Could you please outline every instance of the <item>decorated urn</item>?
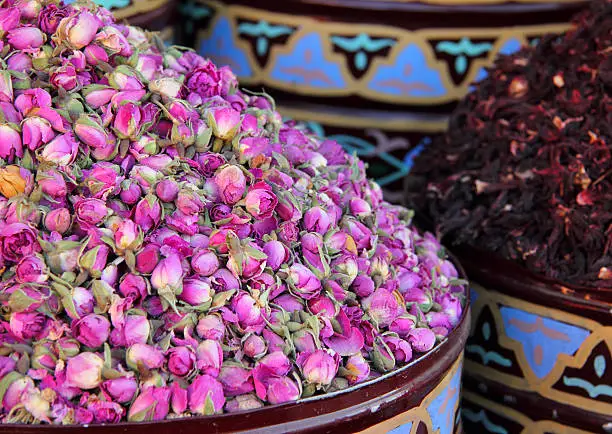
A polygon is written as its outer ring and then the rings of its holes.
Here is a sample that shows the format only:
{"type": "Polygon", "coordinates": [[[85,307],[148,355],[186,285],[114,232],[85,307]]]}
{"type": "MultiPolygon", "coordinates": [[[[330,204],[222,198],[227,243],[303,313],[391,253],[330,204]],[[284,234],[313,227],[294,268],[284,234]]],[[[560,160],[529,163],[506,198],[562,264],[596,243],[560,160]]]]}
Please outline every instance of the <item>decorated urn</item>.
{"type": "Polygon", "coordinates": [[[520,46],[535,43],[543,34],[565,30],[570,18],[577,10],[578,1],[535,1],[505,2],[501,0],[458,1],[430,0],[415,2],[400,0],[271,1],[211,0],[188,0],[183,3],[189,44],[194,44],[198,51],[221,65],[230,65],[243,84],[254,90],[265,90],[275,97],[284,116],[305,121],[312,131],[338,140],[349,153],[354,152],[369,164],[368,173],[377,180],[389,200],[402,201],[402,181],[412,164],[414,156],[430,143],[432,137],[446,130],[449,113],[468,91],[470,84],[486,76],[485,69],[498,54],[515,52],[520,46]]]}
{"type": "Polygon", "coordinates": [[[538,45],[499,59],[484,80],[471,92],[452,115],[448,133],[418,156],[408,183],[410,199],[428,221],[424,222],[452,245],[473,283],[473,323],[466,350],[463,404],[464,421],[467,432],[562,432],[607,433],[612,427],[612,274],[610,193],[612,189],[611,131],[612,109],[612,2],[600,0],[576,18],[575,25],[563,35],[545,37],[538,45]]]}
{"type": "Polygon", "coordinates": [[[59,0],[6,0],[0,4],[0,397],[0,433],[87,432],[95,433],[306,432],[389,432],[395,430],[433,434],[462,432],[458,414],[463,353],[469,322],[469,296],[463,272],[431,233],[421,232],[412,224],[413,212],[385,201],[379,186],[366,177],[364,162],[345,152],[337,142],[314,135],[301,124],[283,121],[271,96],[242,90],[233,72],[185,48],[165,44],[158,34],[118,21],[109,10],[84,0],[67,5],[59,0]]]}

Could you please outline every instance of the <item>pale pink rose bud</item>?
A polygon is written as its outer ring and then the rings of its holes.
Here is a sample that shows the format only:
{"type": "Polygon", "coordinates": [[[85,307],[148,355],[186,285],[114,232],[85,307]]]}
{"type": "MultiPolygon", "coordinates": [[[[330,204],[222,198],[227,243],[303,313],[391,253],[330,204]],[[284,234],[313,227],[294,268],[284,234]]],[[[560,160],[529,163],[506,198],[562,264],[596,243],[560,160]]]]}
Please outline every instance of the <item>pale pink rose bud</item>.
{"type": "Polygon", "coordinates": [[[312,353],[301,353],[297,356],[296,363],[301,369],[306,381],[312,384],[323,385],[329,385],[335,377],[337,373],[340,361],[340,356],[331,350],[317,350],[312,353]]]}
{"type": "Polygon", "coordinates": [[[12,47],[17,50],[30,50],[39,48],[46,42],[46,35],[37,28],[33,27],[24,26],[13,29],[8,32],[7,40],[12,47]]]}
{"type": "Polygon", "coordinates": [[[394,320],[405,312],[404,302],[400,295],[396,292],[390,292],[383,288],[378,288],[368,299],[364,299],[363,303],[369,314],[379,327],[388,327],[394,320]]]}
{"type": "Polygon", "coordinates": [[[110,322],[103,316],[95,314],[91,314],[75,322],[72,327],[72,332],[76,339],[84,345],[91,348],[95,348],[100,347],[103,343],[107,341],[110,331],[110,322]]]}
{"type": "Polygon", "coordinates": [[[402,338],[406,338],[411,330],[415,328],[415,322],[412,318],[404,317],[399,317],[394,320],[389,327],[389,330],[398,334],[398,336],[402,338]]]}
{"type": "Polygon", "coordinates": [[[240,112],[228,107],[220,108],[209,112],[208,124],[212,127],[214,135],[218,138],[224,140],[231,140],[236,134],[240,125],[241,117],[240,112]]]}
{"type": "Polygon", "coordinates": [[[19,283],[43,283],[47,281],[49,276],[49,271],[44,260],[44,258],[38,255],[24,257],[18,264],[16,270],[16,278],[19,283]]]}
{"type": "Polygon", "coordinates": [[[135,377],[121,377],[107,380],[102,383],[101,388],[112,397],[112,399],[122,404],[130,402],[134,397],[138,388],[138,385],[135,377]]]}
{"type": "Polygon", "coordinates": [[[210,276],[216,272],[219,267],[219,261],[217,255],[212,251],[208,249],[200,249],[194,254],[191,260],[191,265],[194,271],[198,274],[202,276],[210,276]]]}
{"type": "Polygon", "coordinates": [[[102,370],[104,365],[104,361],[101,357],[94,353],[88,352],[84,352],[68,360],[66,370],[66,380],[69,385],[85,390],[89,389],[93,389],[99,386],[102,380],[102,370]]]}
{"type": "Polygon", "coordinates": [[[72,291],[71,295],[74,305],[76,309],[76,313],[81,317],[89,314],[93,312],[95,303],[95,299],[92,291],[82,287],[75,287],[72,291]]]}
{"type": "Polygon", "coordinates": [[[162,78],[156,79],[150,82],[149,89],[154,93],[161,95],[166,98],[177,98],[181,94],[182,84],[174,78],[168,77],[164,77],[162,78]]]}
{"type": "Polygon", "coordinates": [[[171,402],[172,411],[178,415],[182,414],[186,411],[188,404],[188,390],[182,388],[180,384],[176,382],[172,383],[171,390],[172,393],[171,402]]]}
{"type": "Polygon", "coordinates": [[[240,395],[251,392],[254,390],[253,382],[250,370],[237,366],[227,365],[222,368],[218,378],[222,385],[226,396],[233,396],[240,395]]]}
{"type": "Polygon", "coordinates": [[[42,148],[41,158],[47,162],[62,166],[67,166],[75,161],[78,151],[78,143],[74,138],[71,133],[66,133],[58,136],[42,148]]]}
{"type": "Polygon", "coordinates": [[[409,332],[408,340],[415,351],[422,353],[429,351],[434,347],[436,339],[434,332],[432,330],[425,328],[415,328],[409,332]]]}
{"type": "Polygon", "coordinates": [[[350,385],[357,384],[364,381],[368,379],[370,375],[370,366],[366,359],[362,355],[358,353],[348,357],[344,366],[345,372],[344,376],[348,380],[350,385]]]}
{"type": "Polygon", "coordinates": [[[128,102],[128,103],[121,105],[118,109],[113,123],[114,129],[118,136],[121,139],[129,138],[136,141],[142,126],[142,111],[140,107],[134,103],[128,102]]]}
{"type": "Polygon", "coordinates": [[[396,361],[402,363],[409,362],[412,358],[412,348],[408,342],[402,339],[392,336],[385,336],[383,339],[388,348],[390,349],[393,354],[396,361]]]}
{"type": "Polygon", "coordinates": [[[214,292],[209,283],[208,279],[202,278],[190,278],[183,281],[183,290],[178,297],[181,300],[193,306],[199,306],[211,302],[214,292]]]}
{"type": "Polygon", "coordinates": [[[142,243],[142,233],[140,228],[130,219],[124,219],[116,226],[114,237],[117,248],[121,250],[131,250],[133,251],[138,249],[142,243]]]}
{"type": "Polygon", "coordinates": [[[153,369],[157,369],[164,365],[165,359],[162,351],[152,346],[145,344],[134,344],[127,349],[126,356],[126,362],[131,369],[140,370],[141,367],[149,370],[153,369]]]}
{"type": "Polygon", "coordinates": [[[23,147],[21,135],[8,124],[0,124],[0,158],[9,159],[16,157],[23,158],[23,147]]]}
{"type": "Polygon", "coordinates": [[[263,248],[264,253],[268,256],[267,265],[273,269],[271,270],[277,271],[283,263],[287,262],[290,254],[289,250],[286,245],[280,242],[281,241],[271,240],[266,243],[263,248]]]}
{"type": "Polygon", "coordinates": [[[296,401],[301,397],[301,391],[299,385],[289,377],[283,376],[281,377],[273,377],[269,379],[267,387],[267,401],[271,404],[279,404],[296,401]]]}
{"type": "Polygon", "coordinates": [[[189,387],[189,407],[192,413],[204,415],[208,415],[221,412],[225,403],[225,398],[221,383],[209,375],[200,375],[195,378],[189,387]]]}
{"type": "Polygon", "coordinates": [[[266,354],[267,350],[267,345],[264,339],[260,336],[254,334],[250,334],[244,341],[242,345],[242,349],[244,354],[249,357],[254,358],[261,358],[266,354]]]}
{"type": "Polygon", "coordinates": [[[227,402],[225,406],[225,410],[230,413],[239,412],[247,410],[253,410],[258,409],[263,407],[265,405],[253,394],[243,394],[245,395],[240,395],[233,399],[227,402]]]}
{"type": "Polygon", "coordinates": [[[165,419],[169,412],[171,393],[170,387],[162,387],[150,386],[143,389],[131,405],[128,414],[128,421],[133,422],[158,421],[165,419]]]}
{"type": "Polygon", "coordinates": [[[93,148],[102,148],[106,146],[109,139],[108,134],[102,126],[91,117],[83,115],[75,122],[73,129],[76,135],[83,143],[93,148]]]}
{"type": "Polygon", "coordinates": [[[182,266],[181,260],[175,253],[160,261],[154,270],[151,277],[151,285],[157,290],[163,290],[168,288],[173,289],[177,289],[181,287],[184,272],[182,266]]]}
{"type": "Polygon", "coordinates": [[[20,21],[20,12],[19,8],[15,7],[6,7],[6,6],[0,9],[0,30],[5,31],[9,31],[15,29],[19,25],[20,21]]]}
{"type": "Polygon", "coordinates": [[[101,24],[100,20],[89,12],[81,10],[79,13],[73,16],[65,18],[59,24],[58,32],[71,47],[75,49],[82,49],[92,42],[98,31],[101,24]]]}
{"type": "Polygon", "coordinates": [[[10,330],[17,338],[25,341],[41,339],[45,333],[45,331],[47,324],[47,319],[43,314],[36,312],[12,312],[10,316],[9,324],[10,330]]]}
{"type": "Polygon", "coordinates": [[[83,89],[83,94],[85,98],[86,103],[93,108],[97,109],[109,103],[114,95],[117,93],[117,90],[105,85],[90,85],[83,89]]]}
{"type": "Polygon", "coordinates": [[[61,234],[67,232],[71,225],[71,220],[70,211],[65,208],[59,208],[49,212],[45,218],[44,223],[47,230],[57,232],[61,234]]]}
{"type": "Polygon", "coordinates": [[[31,150],[36,150],[42,145],[50,142],[56,135],[48,121],[40,117],[34,116],[26,118],[22,124],[23,144],[27,146],[31,150]]]}
{"type": "Polygon", "coordinates": [[[307,300],[315,297],[321,292],[321,282],[308,268],[301,264],[295,263],[289,269],[288,281],[291,287],[294,292],[301,297],[307,300]]]}
{"type": "Polygon", "coordinates": [[[208,339],[203,341],[199,344],[196,352],[197,364],[198,370],[214,377],[217,377],[223,363],[223,351],[219,341],[208,339]]]}
{"type": "Polygon", "coordinates": [[[167,351],[168,365],[168,369],[170,373],[179,377],[183,377],[188,375],[194,370],[196,361],[196,356],[191,348],[187,347],[175,347],[170,349],[167,351]]]}
{"type": "Polygon", "coordinates": [[[179,192],[179,194],[176,200],[176,206],[179,211],[186,215],[191,215],[199,213],[204,207],[203,203],[199,196],[196,193],[189,191],[184,190],[179,192]]]}
{"type": "Polygon", "coordinates": [[[28,391],[35,389],[34,383],[32,379],[28,377],[19,377],[7,384],[7,388],[2,401],[2,404],[7,413],[11,411],[15,406],[22,404],[24,397],[27,395],[28,391]]]}
{"type": "Polygon", "coordinates": [[[223,340],[225,333],[225,326],[222,319],[217,315],[211,315],[213,314],[202,317],[198,322],[196,329],[197,333],[200,338],[219,341],[223,340]]]}
{"type": "Polygon", "coordinates": [[[175,180],[170,179],[166,179],[168,180],[163,180],[158,183],[155,190],[158,197],[161,201],[168,203],[174,202],[177,199],[180,189],[178,185],[175,180]]]}
{"type": "Polygon", "coordinates": [[[158,264],[161,258],[160,250],[159,246],[152,244],[148,244],[137,254],[136,259],[136,268],[139,273],[144,274],[148,274],[152,273],[155,268],[158,264]]]}
{"type": "Polygon", "coordinates": [[[304,227],[310,232],[316,232],[320,234],[325,235],[329,229],[331,225],[331,220],[328,213],[320,207],[316,206],[309,209],[305,212],[303,220],[304,222],[304,227]]]}
{"type": "Polygon", "coordinates": [[[222,169],[215,175],[214,180],[218,188],[220,197],[225,204],[233,205],[241,199],[246,189],[246,178],[240,167],[233,165],[228,165],[222,169]]]}
{"type": "Polygon", "coordinates": [[[149,321],[146,316],[140,315],[128,315],[126,318],[123,332],[126,345],[130,346],[137,344],[146,344],[149,338],[151,330],[149,321]]]}
{"type": "Polygon", "coordinates": [[[14,94],[12,80],[11,76],[8,71],[2,71],[0,74],[0,102],[13,103],[14,94]]]}
{"type": "Polygon", "coordinates": [[[262,358],[259,362],[257,366],[264,368],[268,371],[275,375],[281,376],[287,374],[291,368],[291,363],[287,356],[281,351],[277,351],[269,354],[262,358]]]}
{"type": "Polygon", "coordinates": [[[312,332],[308,330],[300,330],[292,334],[292,339],[295,347],[298,352],[305,353],[312,353],[317,349],[317,345],[314,336],[312,332]]]}

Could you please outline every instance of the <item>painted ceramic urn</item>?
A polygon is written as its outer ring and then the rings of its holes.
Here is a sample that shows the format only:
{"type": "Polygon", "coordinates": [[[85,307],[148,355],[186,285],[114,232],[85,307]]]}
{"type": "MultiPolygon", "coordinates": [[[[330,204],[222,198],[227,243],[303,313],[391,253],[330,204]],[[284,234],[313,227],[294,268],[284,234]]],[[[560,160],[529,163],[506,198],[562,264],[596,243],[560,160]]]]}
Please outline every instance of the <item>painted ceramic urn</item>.
{"type": "Polygon", "coordinates": [[[420,2],[401,0],[289,0],[280,2],[268,0],[236,0],[232,1],[190,0],[183,3],[186,24],[183,29],[192,35],[185,43],[195,45],[200,53],[213,59],[216,63],[231,65],[243,84],[254,91],[265,90],[278,100],[284,114],[301,121],[309,121],[313,130],[336,140],[368,162],[370,173],[384,188],[388,199],[401,201],[402,180],[411,166],[413,157],[436,135],[446,128],[448,115],[473,82],[486,74],[485,69],[499,53],[511,53],[524,44],[535,43],[542,34],[564,30],[570,18],[578,9],[578,2],[566,1],[527,0],[509,3],[497,0],[424,0],[420,2]]]}

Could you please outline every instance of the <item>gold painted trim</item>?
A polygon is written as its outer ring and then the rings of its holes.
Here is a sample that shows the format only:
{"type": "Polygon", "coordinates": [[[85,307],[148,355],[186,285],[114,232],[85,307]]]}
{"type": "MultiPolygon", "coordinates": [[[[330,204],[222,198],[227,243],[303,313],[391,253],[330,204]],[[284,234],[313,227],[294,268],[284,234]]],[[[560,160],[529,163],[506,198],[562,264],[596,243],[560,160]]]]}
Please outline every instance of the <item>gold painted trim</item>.
{"type": "Polygon", "coordinates": [[[171,2],[173,0],[133,0],[133,3],[129,6],[124,8],[113,10],[114,15],[118,19],[128,19],[136,15],[146,13],[161,7],[171,2]]]}

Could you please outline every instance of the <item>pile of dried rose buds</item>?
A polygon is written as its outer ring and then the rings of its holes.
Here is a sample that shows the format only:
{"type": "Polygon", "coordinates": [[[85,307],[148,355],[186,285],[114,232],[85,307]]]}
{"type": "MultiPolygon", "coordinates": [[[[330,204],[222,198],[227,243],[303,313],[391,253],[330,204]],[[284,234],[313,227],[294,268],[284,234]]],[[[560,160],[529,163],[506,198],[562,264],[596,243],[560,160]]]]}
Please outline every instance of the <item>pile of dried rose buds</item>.
{"type": "Polygon", "coordinates": [[[343,389],[378,376],[427,353],[456,326],[461,316],[466,287],[432,235],[423,236],[410,226],[410,212],[383,202],[380,189],[366,179],[363,164],[333,142],[317,140],[295,124],[284,124],[269,97],[240,92],[234,74],[188,51],[164,47],[157,37],[132,27],[116,24],[107,10],[88,4],[65,5],[55,0],[5,0],[0,3],[0,197],[0,383],[1,421],[7,423],[87,424],[153,420],[252,409],[343,389]]]}

